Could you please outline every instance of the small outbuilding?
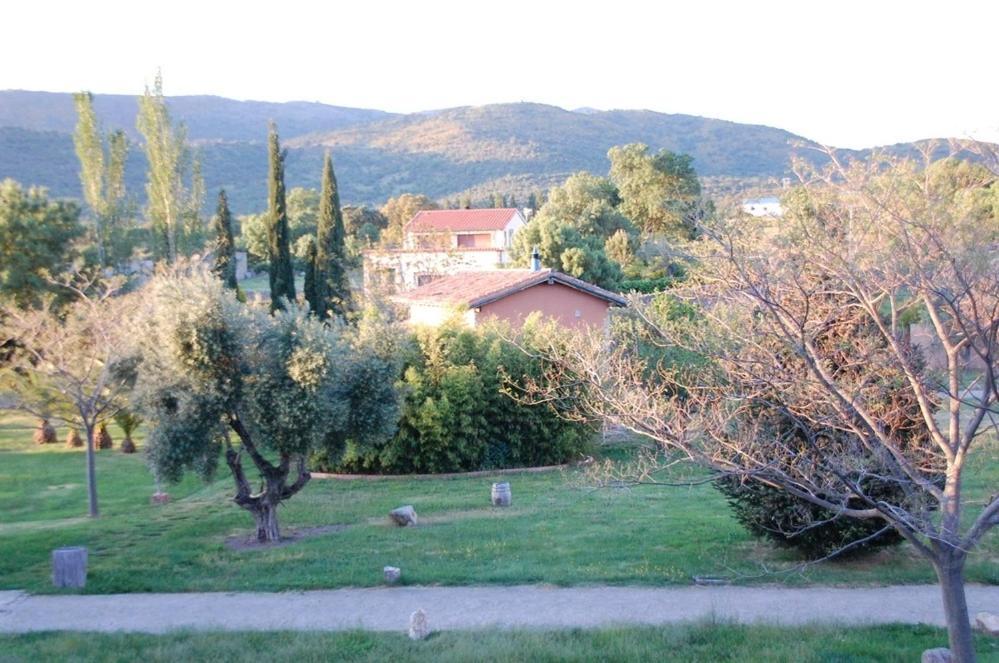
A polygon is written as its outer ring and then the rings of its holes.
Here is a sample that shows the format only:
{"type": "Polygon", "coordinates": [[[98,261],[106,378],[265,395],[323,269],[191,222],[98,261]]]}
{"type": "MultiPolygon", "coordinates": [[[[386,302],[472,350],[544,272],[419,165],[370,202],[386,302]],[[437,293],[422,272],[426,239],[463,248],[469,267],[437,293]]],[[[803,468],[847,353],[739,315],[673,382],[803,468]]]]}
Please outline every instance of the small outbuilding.
{"type": "Polygon", "coordinates": [[[501,319],[519,327],[530,314],[537,312],[568,327],[604,327],[607,323],[610,306],[627,306],[627,300],[622,296],[552,269],[499,269],[495,270],[463,272],[442,277],[396,297],[395,301],[408,307],[411,324],[438,325],[458,314],[471,328],[488,318],[501,319]]]}

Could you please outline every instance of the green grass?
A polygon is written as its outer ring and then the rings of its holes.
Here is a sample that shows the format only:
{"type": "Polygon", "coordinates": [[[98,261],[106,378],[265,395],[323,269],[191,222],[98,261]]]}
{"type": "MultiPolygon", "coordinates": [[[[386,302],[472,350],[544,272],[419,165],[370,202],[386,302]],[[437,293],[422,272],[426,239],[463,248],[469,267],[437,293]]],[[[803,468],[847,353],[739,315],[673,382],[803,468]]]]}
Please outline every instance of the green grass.
{"type": "MultiPolygon", "coordinates": [[[[813,627],[793,628],[713,624],[654,627],[551,631],[473,631],[436,633],[423,642],[411,642],[402,634],[360,632],[326,633],[279,632],[227,633],[182,632],[165,635],[50,633],[0,637],[0,662],[9,663],[45,660],[111,662],[209,661],[218,662],[262,659],[305,661],[524,661],[779,661],[805,663],[917,661],[923,650],[947,645],[944,630],[925,626],[888,626],[864,628],[813,627]]],[[[999,639],[979,636],[976,643],[981,662],[999,661],[999,639]]]]}
{"type": "MultiPolygon", "coordinates": [[[[490,583],[617,584],[689,584],[694,575],[759,575],[762,567],[785,570],[800,563],[792,554],[751,539],[730,515],[723,498],[710,487],[597,490],[578,488],[574,472],[504,475],[512,484],[514,505],[504,510],[488,506],[491,477],[450,479],[349,481],[317,479],[282,507],[281,519],[285,534],[299,528],[341,524],[348,528],[266,549],[233,550],[225,545],[226,538],[250,535],[251,517],[231,503],[232,486],[225,473],[208,486],[191,477],[170,489],[174,501],[164,506],[149,505],[153,484],[141,453],[129,457],[116,450],[98,453],[98,475],[102,517],[93,521],[85,518],[84,452],[56,446],[41,448],[31,445],[31,419],[6,417],[0,419],[0,589],[23,589],[38,593],[51,592],[49,552],[59,546],[87,545],[91,552],[87,592],[283,590],[379,585],[383,565],[402,566],[405,583],[457,585],[490,583]],[[419,528],[396,528],[387,523],[386,512],[402,504],[413,504],[421,518],[419,528]]],[[[738,582],[856,584],[935,582],[930,568],[905,545],[867,557],[823,564],[802,573],[744,579],[738,582]]],[[[967,578],[971,582],[999,583],[999,538],[994,531],[969,559],[967,578]]],[[[980,495],[999,484],[999,448],[994,444],[973,457],[969,486],[980,495]]]]}
{"type": "MultiPolygon", "coordinates": [[[[253,277],[239,282],[239,286],[244,292],[251,293],[263,293],[269,295],[270,291],[269,274],[266,271],[253,277]]],[[[296,293],[303,293],[304,279],[304,275],[295,274],[295,283],[296,293]]]]}

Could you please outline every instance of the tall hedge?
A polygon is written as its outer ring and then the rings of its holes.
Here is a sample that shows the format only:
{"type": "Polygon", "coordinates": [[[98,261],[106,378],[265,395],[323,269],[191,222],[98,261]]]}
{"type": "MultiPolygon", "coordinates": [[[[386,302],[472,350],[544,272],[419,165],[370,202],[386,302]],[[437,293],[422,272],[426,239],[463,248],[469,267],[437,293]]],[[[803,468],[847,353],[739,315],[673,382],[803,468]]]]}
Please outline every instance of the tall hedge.
{"type": "MultiPolygon", "coordinates": [[[[528,377],[540,377],[543,367],[540,359],[530,356],[506,340],[512,332],[497,327],[472,330],[451,325],[417,331],[410,342],[400,384],[403,394],[403,410],[397,434],[387,442],[362,453],[349,444],[343,460],[333,468],[344,472],[401,473],[435,473],[556,464],[576,459],[584,454],[594,436],[594,425],[562,418],[548,405],[528,405],[514,397],[510,385],[528,377]]],[[[530,332],[519,336],[519,344],[531,344],[530,332]]]]}

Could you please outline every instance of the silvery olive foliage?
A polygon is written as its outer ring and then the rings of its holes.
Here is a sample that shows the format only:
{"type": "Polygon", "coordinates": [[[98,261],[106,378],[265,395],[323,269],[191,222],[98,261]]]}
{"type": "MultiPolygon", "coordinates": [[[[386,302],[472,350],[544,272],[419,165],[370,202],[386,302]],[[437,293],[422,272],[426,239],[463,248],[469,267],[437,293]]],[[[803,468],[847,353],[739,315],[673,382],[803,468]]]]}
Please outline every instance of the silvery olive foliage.
{"type": "Polygon", "coordinates": [[[226,447],[247,446],[247,441],[267,458],[300,460],[316,449],[338,454],[348,438],[365,445],[392,435],[398,416],[398,401],[394,384],[399,368],[391,354],[378,350],[367,336],[349,327],[321,323],[304,308],[291,305],[270,315],[266,309],[244,305],[210,273],[195,271],[184,274],[162,274],[150,283],[142,329],[142,364],[137,395],[149,420],[149,457],[154,470],[162,479],[177,481],[187,469],[211,478],[226,447]]]}

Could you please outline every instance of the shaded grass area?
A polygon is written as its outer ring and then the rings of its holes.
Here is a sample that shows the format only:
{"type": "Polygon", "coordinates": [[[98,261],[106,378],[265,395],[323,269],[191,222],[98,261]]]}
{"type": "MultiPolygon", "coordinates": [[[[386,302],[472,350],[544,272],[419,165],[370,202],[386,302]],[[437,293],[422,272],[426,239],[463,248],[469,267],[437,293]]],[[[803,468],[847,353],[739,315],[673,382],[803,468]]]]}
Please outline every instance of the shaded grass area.
{"type": "MultiPolygon", "coordinates": [[[[269,274],[265,271],[251,278],[245,279],[239,282],[239,286],[244,292],[251,293],[260,293],[269,297],[270,289],[269,274]]],[[[304,284],[304,276],[297,273],[295,275],[295,285],[296,293],[302,293],[304,284]]]]}
{"type": "MultiPolygon", "coordinates": [[[[15,663],[43,660],[115,662],[205,661],[241,661],[257,659],[308,661],[625,661],[648,660],[705,661],[765,661],[808,662],[917,661],[923,650],[947,645],[944,630],[925,626],[887,626],[864,628],[809,627],[799,628],[700,624],[679,626],[553,631],[476,631],[436,633],[423,642],[413,642],[401,634],[361,632],[326,633],[276,632],[234,633],[181,632],[164,635],[49,633],[0,637],[0,661],[15,663]]],[[[980,636],[975,644],[982,662],[999,660],[999,639],[980,636]]]]}
{"type": "MultiPolygon", "coordinates": [[[[726,576],[738,582],[857,584],[935,582],[931,569],[905,545],[860,558],[828,563],[792,575],[760,575],[762,569],[789,569],[801,562],[793,554],[751,539],[731,516],[723,498],[711,486],[593,490],[580,486],[575,471],[449,479],[349,481],[317,479],[280,509],[284,532],[339,525],[279,547],[231,549],[225,540],[251,534],[251,517],[231,503],[232,485],[226,474],[207,486],[193,477],[169,489],[174,501],[161,507],[148,503],[154,486],[141,454],[126,456],[115,450],[98,454],[102,517],[95,521],[85,518],[84,452],[56,446],[40,448],[31,444],[31,420],[7,417],[0,419],[0,589],[23,589],[37,593],[51,592],[49,557],[53,547],[84,544],[90,548],[90,570],[86,592],[287,590],[379,585],[383,565],[401,566],[404,583],[430,585],[549,583],[561,585],[598,584],[689,584],[693,576],[726,576]],[[390,526],[386,512],[402,504],[414,504],[422,523],[413,529],[390,526]],[[514,506],[503,510],[488,505],[492,480],[511,481],[514,506]]],[[[994,531],[969,561],[967,577],[970,582],[999,583],[999,538],[994,531]]],[[[972,459],[971,488],[980,495],[999,484],[999,452],[994,444],[972,459]]]]}

